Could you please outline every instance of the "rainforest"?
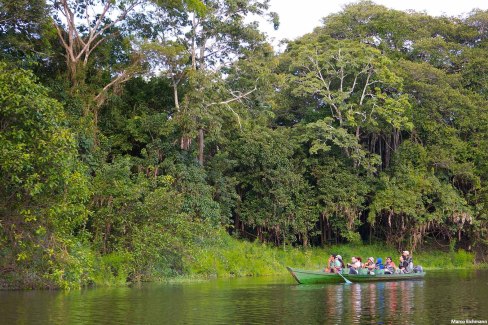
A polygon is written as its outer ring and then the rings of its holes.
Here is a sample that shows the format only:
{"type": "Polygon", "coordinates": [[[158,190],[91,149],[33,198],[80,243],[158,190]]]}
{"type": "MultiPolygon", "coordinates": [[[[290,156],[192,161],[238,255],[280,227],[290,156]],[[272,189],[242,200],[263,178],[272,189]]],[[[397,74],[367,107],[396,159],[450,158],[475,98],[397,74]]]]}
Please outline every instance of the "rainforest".
{"type": "Polygon", "coordinates": [[[488,11],[474,10],[461,17],[433,17],[425,13],[397,11],[366,0],[344,6],[342,11],[326,16],[313,32],[293,40],[285,40],[280,50],[259,27],[264,23],[279,29],[279,16],[271,10],[267,0],[0,0],[0,288],[77,288],[93,285],[110,285],[179,277],[243,276],[285,272],[284,264],[314,265],[327,263],[325,249],[353,251],[370,248],[387,253],[405,249],[441,260],[436,267],[486,264],[488,249],[488,11]]]}

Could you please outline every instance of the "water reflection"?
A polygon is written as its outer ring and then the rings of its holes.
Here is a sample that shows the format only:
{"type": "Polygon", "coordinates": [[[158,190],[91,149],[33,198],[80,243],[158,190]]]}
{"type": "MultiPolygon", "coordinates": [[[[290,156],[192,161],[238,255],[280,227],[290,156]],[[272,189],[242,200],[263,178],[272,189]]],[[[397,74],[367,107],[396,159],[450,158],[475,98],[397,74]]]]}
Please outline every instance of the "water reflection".
{"type": "Polygon", "coordinates": [[[369,283],[346,285],[329,285],[323,288],[324,298],[324,311],[328,316],[328,320],[338,324],[340,323],[357,324],[368,323],[383,324],[396,323],[394,324],[411,323],[409,319],[416,302],[421,301],[420,297],[424,281],[402,281],[400,282],[389,282],[369,283]]]}
{"type": "Polygon", "coordinates": [[[67,292],[32,291],[0,292],[0,312],[2,324],[166,324],[261,324],[266,323],[283,324],[449,324],[451,319],[488,319],[487,309],[488,293],[488,272],[477,271],[459,276],[454,273],[440,273],[419,281],[381,282],[346,285],[342,284],[320,285],[295,285],[290,278],[221,280],[194,284],[149,284],[133,288],[109,288],[67,292]]]}

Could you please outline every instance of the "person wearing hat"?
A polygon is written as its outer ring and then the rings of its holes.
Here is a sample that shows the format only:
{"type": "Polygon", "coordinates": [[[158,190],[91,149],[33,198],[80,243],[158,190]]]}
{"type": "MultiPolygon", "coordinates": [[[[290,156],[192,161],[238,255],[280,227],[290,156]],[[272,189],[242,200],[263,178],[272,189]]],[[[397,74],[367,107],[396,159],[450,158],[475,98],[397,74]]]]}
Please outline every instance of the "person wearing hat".
{"type": "Polygon", "coordinates": [[[376,260],[376,269],[380,270],[384,269],[383,261],[381,257],[378,257],[376,260]]]}
{"type": "Polygon", "coordinates": [[[374,275],[374,271],[376,267],[376,265],[373,257],[369,257],[366,263],[364,264],[364,268],[367,268],[368,270],[368,274],[370,274],[374,275]]]}
{"type": "Polygon", "coordinates": [[[413,259],[410,255],[409,251],[406,250],[402,252],[402,254],[404,262],[403,261],[404,269],[404,273],[408,273],[412,272],[414,268],[413,263],[413,259]]]}

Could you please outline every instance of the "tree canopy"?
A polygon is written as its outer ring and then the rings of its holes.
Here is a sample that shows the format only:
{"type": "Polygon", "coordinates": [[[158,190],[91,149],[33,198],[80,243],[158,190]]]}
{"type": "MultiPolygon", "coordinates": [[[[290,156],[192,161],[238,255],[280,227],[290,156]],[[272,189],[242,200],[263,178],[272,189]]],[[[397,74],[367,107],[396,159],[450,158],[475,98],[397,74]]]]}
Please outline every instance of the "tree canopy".
{"type": "Polygon", "coordinates": [[[259,27],[258,17],[279,28],[279,17],[269,9],[269,0],[193,0],[47,1],[27,0],[12,2],[0,0],[0,272],[15,286],[76,287],[106,280],[139,280],[189,273],[196,254],[222,241],[229,234],[243,240],[255,240],[281,247],[327,245],[333,242],[376,242],[417,250],[430,245],[471,250],[482,256],[487,250],[488,210],[488,12],[475,10],[463,17],[432,17],[424,13],[396,11],[366,0],[345,6],[342,11],[327,16],[313,32],[288,43],[283,53],[276,53],[259,27]]]}

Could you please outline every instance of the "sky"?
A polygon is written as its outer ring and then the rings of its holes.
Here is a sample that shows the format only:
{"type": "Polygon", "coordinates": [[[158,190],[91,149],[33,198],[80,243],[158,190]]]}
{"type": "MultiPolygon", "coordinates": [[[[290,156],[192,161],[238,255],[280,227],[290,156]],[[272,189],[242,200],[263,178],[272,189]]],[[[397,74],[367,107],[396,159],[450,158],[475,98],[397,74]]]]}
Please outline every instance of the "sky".
{"type": "MultiPolygon", "coordinates": [[[[280,17],[280,27],[278,31],[274,31],[270,24],[262,24],[262,28],[270,37],[275,38],[275,45],[280,40],[284,38],[293,39],[313,31],[313,29],[321,24],[320,19],[332,13],[340,12],[344,5],[356,1],[346,0],[270,0],[271,11],[277,12],[280,17]]],[[[458,16],[467,13],[476,8],[488,10],[488,0],[386,0],[375,0],[374,2],[393,9],[402,10],[412,9],[416,11],[424,11],[431,15],[436,16],[444,15],[453,16],[458,16]]]]}

